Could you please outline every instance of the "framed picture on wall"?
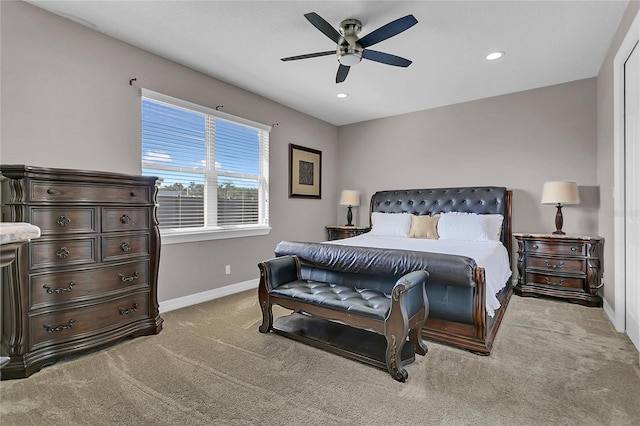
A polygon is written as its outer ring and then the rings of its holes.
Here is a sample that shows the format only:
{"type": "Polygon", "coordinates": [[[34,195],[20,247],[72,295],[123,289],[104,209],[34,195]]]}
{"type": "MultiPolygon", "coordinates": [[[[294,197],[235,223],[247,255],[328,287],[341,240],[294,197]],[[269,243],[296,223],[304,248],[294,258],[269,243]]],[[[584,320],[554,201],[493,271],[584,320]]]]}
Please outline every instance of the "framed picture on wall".
{"type": "Polygon", "coordinates": [[[321,198],[321,161],[322,155],[321,151],[292,144],[289,144],[289,198],[321,198]]]}

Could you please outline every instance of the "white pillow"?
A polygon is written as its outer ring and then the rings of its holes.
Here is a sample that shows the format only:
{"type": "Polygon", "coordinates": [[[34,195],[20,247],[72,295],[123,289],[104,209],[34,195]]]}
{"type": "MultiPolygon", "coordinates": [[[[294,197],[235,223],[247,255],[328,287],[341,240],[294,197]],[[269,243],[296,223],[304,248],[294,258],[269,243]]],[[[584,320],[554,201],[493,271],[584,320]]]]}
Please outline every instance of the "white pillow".
{"type": "Polygon", "coordinates": [[[402,236],[407,237],[408,235],[411,223],[411,214],[405,213],[386,213],[372,212],[372,228],[370,232],[371,235],[398,236],[402,236]]]}
{"type": "Polygon", "coordinates": [[[489,221],[489,225],[488,234],[491,239],[497,241],[501,241],[502,228],[503,220],[503,215],[499,214],[488,214],[484,215],[489,221]]]}
{"type": "Polygon", "coordinates": [[[441,239],[469,241],[499,241],[502,219],[502,215],[480,215],[473,213],[449,212],[442,213],[438,225],[438,234],[441,239]]]}

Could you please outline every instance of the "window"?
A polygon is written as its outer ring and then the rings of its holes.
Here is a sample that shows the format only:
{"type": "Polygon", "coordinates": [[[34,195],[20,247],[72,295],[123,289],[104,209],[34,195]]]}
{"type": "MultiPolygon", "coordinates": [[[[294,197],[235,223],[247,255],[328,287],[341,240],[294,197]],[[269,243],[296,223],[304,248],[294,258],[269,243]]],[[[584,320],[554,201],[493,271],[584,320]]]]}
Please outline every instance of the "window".
{"type": "Polygon", "coordinates": [[[266,234],[269,230],[268,197],[268,176],[269,126],[253,122],[211,109],[143,89],[141,103],[142,174],[158,176],[161,182],[158,188],[158,223],[165,243],[266,234]]]}

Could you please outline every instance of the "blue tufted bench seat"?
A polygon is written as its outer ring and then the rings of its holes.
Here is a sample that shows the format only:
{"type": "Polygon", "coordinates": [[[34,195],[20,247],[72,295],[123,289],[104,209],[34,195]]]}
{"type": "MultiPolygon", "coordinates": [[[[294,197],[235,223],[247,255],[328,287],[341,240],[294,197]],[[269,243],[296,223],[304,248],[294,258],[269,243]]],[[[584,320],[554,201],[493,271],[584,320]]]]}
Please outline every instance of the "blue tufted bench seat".
{"type": "Polygon", "coordinates": [[[258,295],[263,317],[259,332],[266,333],[273,330],[273,320],[272,305],[276,304],[299,313],[342,323],[356,328],[373,331],[384,336],[386,341],[385,360],[386,369],[396,380],[404,382],[409,375],[403,366],[402,353],[407,340],[412,343],[416,353],[424,356],[427,352],[427,348],[421,337],[421,329],[428,316],[428,301],[426,297],[425,282],[429,274],[422,270],[410,272],[398,279],[375,272],[364,278],[362,273],[354,274],[346,270],[322,268],[322,265],[301,265],[300,259],[294,255],[286,255],[259,263],[260,279],[258,295]]]}

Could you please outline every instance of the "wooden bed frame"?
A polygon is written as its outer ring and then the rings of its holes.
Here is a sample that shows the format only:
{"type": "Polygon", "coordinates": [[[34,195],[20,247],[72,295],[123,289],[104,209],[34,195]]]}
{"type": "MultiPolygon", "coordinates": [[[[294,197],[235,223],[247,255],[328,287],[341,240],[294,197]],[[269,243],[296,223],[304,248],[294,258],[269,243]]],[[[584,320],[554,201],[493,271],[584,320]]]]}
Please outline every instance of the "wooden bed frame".
{"type": "MultiPolygon", "coordinates": [[[[485,214],[498,213],[504,216],[501,240],[508,251],[511,268],[512,226],[511,209],[512,191],[499,187],[462,187],[460,188],[449,188],[385,191],[376,192],[371,199],[370,212],[426,214],[434,214],[451,211],[485,214]],[[499,194],[497,199],[495,193],[499,194]]],[[[487,315],[485,307],[485,277],[483,268],[477,266],[473,272],[473,279],[476,283],[473,295],[473,324],[436,318],[429,316],[421,332],[425,338],[468,350],[479,355],[489,355],[496,335],[512,294],[511,279],[507,282],[505,288],[497,295],[501,305],[492,318],[487,315]]]]}

